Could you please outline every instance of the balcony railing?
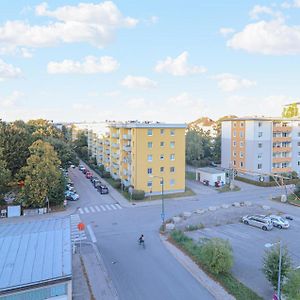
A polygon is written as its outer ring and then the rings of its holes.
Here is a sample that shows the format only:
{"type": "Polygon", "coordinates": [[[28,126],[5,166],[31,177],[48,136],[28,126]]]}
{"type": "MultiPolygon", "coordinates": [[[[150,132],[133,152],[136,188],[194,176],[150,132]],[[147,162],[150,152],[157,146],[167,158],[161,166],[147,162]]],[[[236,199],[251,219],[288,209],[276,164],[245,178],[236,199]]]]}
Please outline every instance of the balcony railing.
{"type": "Polygon", "coordinates": [[[115,163],[112,163],[113,168],[117,169],[118,170],[119,169],[119,165],[115,163]]]}
{"type": "Polygon", "coordinates": [[[119,133],[112,133],[111,137],[112,135],[112,138],[119,138],[119,133]]]}
{"type": "Polygon", "coordinates": [[[124,151],[129,152],[131,151],[131,146],[127,145],[124,145],[123,148],[124,151]]]}
{"type": "Polygon", "coordinates": [[[119,149],[120,145],[119,147],[119,144],[115,143],[111,143],[113,144],[111,145],[113,149],[114,148],[119,149]]]}
{"type": "Polygon", "coordinates": [[[131,134],[123,134],[123,139],[126,140],[131,140],[131,134]]]}

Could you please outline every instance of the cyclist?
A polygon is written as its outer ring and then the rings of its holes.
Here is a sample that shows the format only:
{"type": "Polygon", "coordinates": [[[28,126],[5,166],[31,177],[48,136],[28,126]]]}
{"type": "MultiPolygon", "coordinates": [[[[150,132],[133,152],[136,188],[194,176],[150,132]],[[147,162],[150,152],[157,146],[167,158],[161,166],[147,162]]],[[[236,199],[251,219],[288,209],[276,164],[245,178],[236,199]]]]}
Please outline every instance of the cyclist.
{"type": "Polygon", "coordinates": [[[142,233],[141,236],[139,238],[139,243],[140,245],[144,245],[145,241],[144,236],[142,233]]]}

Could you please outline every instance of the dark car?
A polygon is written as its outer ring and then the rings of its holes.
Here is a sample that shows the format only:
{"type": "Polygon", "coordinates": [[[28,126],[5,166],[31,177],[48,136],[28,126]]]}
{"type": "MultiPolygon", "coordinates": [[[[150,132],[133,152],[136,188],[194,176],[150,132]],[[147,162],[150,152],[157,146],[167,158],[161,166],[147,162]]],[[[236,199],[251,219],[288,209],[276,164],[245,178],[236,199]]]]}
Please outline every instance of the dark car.
{"type": "Polygon", "coordinates": [[[95,179],[93,182],[94,187],[97,188],[99,188],[97,187],[101,185],[101,181],[99,179],[95,179]]]}
{"type": "Polygon", "coordinates": [[[85,174],[89,171],[85,168],[82,169],[83,174],[85,174]]]}
{"type": "Polygon", "coordinates": [[[108,194],[109,192],[108,187],[106,185],[100,184],[97,188],[101,195],[102,194],[108,194]]]}

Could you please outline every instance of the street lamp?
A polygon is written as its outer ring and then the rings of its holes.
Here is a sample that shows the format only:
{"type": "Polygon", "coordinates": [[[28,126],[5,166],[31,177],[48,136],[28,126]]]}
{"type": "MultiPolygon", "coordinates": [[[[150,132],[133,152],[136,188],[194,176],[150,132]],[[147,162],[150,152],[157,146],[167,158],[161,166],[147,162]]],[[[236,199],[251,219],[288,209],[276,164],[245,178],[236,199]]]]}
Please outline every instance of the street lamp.
{"type": "Polygon", "coordinates": [[[162,201],[161,212],[162,226],[163,224],[163,232],[165,229],[165,214],[164,197],[164,180],[163,176],[150,175],[150,177],[154,178],[158,178],[160,179],[161,189],[161,197],[162,201]]]}
{"type": "Polygon", "coordinates": [[[270,248],[278,244],[279,244],[279,259],[278,276],[278,281],[277,292],[277,296],[278,300],[280,300],[281,294],[281,275],[282,253],[282,245],[281,241],[279,241],[275,243],[269,243],[265,244],[266,249],[267,248],[270,248]]]}

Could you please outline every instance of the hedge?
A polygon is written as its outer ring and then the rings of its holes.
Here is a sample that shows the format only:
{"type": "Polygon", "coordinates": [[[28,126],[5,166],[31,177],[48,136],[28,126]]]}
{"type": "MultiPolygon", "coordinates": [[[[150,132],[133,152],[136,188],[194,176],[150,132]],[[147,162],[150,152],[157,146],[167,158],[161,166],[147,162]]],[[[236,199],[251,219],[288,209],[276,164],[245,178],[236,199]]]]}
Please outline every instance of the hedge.
{"type": "MultiPolygon", "coordinates": [[[[244,177],[236,176],[235,178],[236,180],[244,182],[250,184],[263,187],[270,187],[277,186],[277,183],[275,181],[267,182],[261,182],[249,179],[244,177]]],[[[291,179],[289,180],[284,180],[284,184],[288,185],[291,184],[295,184],[299,183],[300,180],[298,179],[291,179]]]]}
{"type": "Polygon", "coordinates": [[[132,192],[132,199],[135,200],[143,200],[145,197],[145,192],[142,190],[138,190],[134,189],[132,192]]]}

